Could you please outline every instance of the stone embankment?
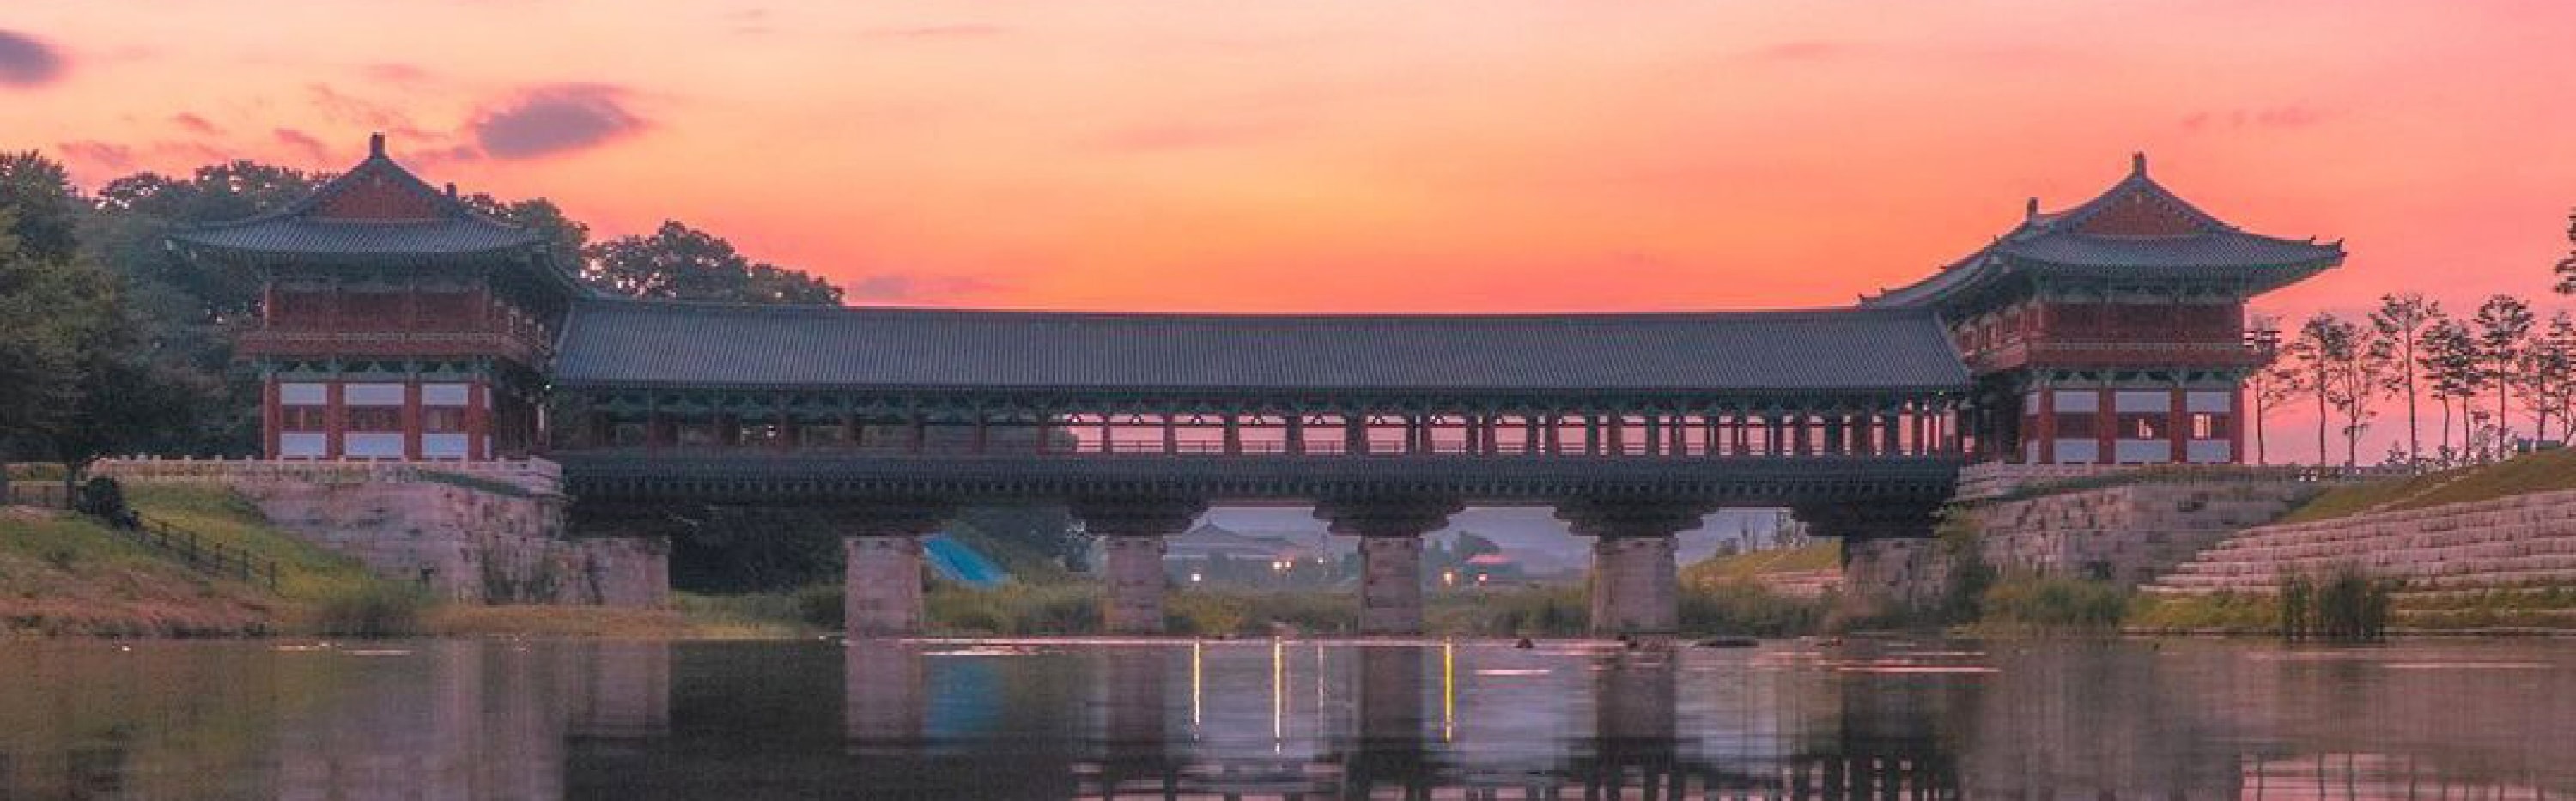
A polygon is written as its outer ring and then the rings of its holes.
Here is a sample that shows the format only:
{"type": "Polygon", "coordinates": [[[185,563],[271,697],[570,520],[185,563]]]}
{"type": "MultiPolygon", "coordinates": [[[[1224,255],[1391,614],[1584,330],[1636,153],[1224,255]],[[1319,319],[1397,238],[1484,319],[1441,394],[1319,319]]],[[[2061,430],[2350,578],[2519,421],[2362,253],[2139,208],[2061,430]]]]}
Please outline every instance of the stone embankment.
{"type": "Polygon", "coordinates": [[[2273,592],[2284,575],[2323,576],[2350,566],[2374,577],[2403,580],[2410,591],[2439,591],[2576,585],[2576,491],[2552,491],[2408,510],[2375,512],[2322,521],[2256,527],[2220,542],[2146,588],[2161,593],[2273,592]]]}
{"type": "MultiPolygon", "coordinates": [[[[1972,527],[1975,556],[1989,566],[2005,572],[2099,578],[2132,588],[2152,580],[2233,534],[2278,518],[2315,493],[2321,485],[2312,477],[2292,474],[2264,475],[2239,471],[2204,480],[2163,480],[2031,495],[2008,495],[1954,505],[1950,525],[1972,527]]],[[[1849,544],[1845,574],[1846,588],[1908,606],[1925,606],[1945,595],[1952,574],[1957,541],[1890,539],[1849,544]]]]}
{"type": "Polygon", "coordinates": [[[92,470],[132,483],[178,483],[225,486],[257,506],[276,528],[358,560],[382,578],[420,583],[442,598],[471,603],[521,603],[656,607],[668,603],[667,545],[654,538],[571,538],[565,532],[565,498],[557,492],[559,474],[550,462],[534,459],[475,463],[404,463],[264,461],[106,460],[92,470]]]}

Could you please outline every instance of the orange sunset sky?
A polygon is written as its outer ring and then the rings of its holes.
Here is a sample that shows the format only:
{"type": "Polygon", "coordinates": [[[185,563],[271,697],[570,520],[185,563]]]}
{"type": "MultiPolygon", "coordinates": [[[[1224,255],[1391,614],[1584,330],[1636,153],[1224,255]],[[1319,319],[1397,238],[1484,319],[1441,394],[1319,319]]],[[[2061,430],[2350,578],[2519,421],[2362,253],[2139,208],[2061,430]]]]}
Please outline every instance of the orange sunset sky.
{"type": "Polygon", "coordinates": [[[0,146],[41,149],[68,161],[84,185],[140,169],[176,171],[235,156],[324,170],[346,167],[377,129],[423,177],[505,197],[550,196],[602,235],[637,233],[670,216],[727,236],[753,256],[830,276],[858,303],[1105,309],[1272,311],[1652,310],[1830,305],[1916,279],[2010,227],[2031,194],[2053,209],[2086,199],[2121,176],[2134,149],[2150,152],[2155,176],[2212,212],[2258,232],[2349,240],[2346,268],[2258,302],[2267,311],[2355,310],[2385,291],[2423,290],[2459,308],[2492,291],[2543,296],[2576,191],[2576,4],[2557,2],[1385,2],[663,2],[643,0],[188,2],[30,0],[0,12],[0,146]]]}

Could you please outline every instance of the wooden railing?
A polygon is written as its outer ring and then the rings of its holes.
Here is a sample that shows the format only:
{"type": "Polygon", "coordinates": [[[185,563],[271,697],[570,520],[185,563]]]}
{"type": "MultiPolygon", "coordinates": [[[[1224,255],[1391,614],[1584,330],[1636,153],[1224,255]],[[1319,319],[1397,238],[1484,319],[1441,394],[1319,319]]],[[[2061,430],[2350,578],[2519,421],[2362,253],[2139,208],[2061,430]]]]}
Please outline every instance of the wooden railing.
{"type": "Polygon", "coordinates": [[[263,585],[274,592],[279,586],[279,567],[276,561],[253,555],[239,548],[219,543],[207,543],[195,532],[179,528],[164,521],[141,516],[135,527],[110,527],[141,544],[170,556],[201,574],[263,585]]]}
{"type": "Polygon", "coordinates": [[[6,497],[0,499],[0,505],[37,506],[56,509],[68,509],[70,505],[70,493],[60,480],[13,480],[7,484],[6,497]]]}

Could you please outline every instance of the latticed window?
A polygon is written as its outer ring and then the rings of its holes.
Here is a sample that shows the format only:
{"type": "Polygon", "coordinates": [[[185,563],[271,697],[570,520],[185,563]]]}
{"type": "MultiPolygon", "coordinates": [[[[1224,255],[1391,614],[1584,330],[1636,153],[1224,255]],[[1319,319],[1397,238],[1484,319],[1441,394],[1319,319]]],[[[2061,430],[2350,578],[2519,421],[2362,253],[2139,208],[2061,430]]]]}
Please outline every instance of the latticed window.
{"type": "Polygon", "coordinates": [[[346,428],[350,431],[377,432],[401,431],[400,420],[400,409],[392,407],[352,407],[346,410],[346,428]]]}
{"type": "Polygon", "coordinates": [[[421,420],[422,430],[426,433],[456,433],[465,431],[465,410],[461,408],[447,407],[426,407],[421,410],[421,420]]]}
{"type": "Polygon", "coordinates": [[[321,406],[286,406],[281,408],[281,430],[293,432],[316,432],[325,430],[327,409],[321,406]]]}

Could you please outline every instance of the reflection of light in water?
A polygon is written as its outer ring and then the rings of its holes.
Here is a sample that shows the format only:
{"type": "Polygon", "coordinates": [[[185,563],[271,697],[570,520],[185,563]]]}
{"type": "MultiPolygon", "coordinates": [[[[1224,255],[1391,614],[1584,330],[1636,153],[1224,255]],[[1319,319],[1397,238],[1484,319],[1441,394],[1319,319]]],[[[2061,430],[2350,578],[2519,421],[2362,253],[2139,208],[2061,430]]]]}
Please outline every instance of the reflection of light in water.
{"type": "Polygon", "coordinates": [[[1273,638],[1271,690],[1274,754],[1284,751],[1284,691],[1285,679],[1284,640],[1273,638]]]}
{"type": "Polygon", "coordinates": [[[1320,738],[1327,729],[1324,718],[1326,701],[1325,664],[1325,650],[1322,642],[1317,642],[1315,649],[1315,665],[1316,687],[1315,720],[1313,736],[1320,738]]]}
{"type": "Polygon", "coordinates": [[[1443,700],[1442,719],[1443,741],[1448,742],[1454,739],[1454,716],[1455,700],[1454,677],[1454,647],[1452,641],[1444,640],[1442,644],[1442,682],[1443,700]]]}
{"type": "Polygon", "coordinates": [[[1191,644],[1191,720],[1193,739],[1197,738],[1202,720],[1203,698],[1202,644],[1193,640],[1191,644]]]}
{"type": "Polygon", "coordinates": [[[1474,675],[1485,676],[1535,676],[1548,675],[1553,671],[1543,668],[1484,668],[1471,671],[1474,675]]]}

